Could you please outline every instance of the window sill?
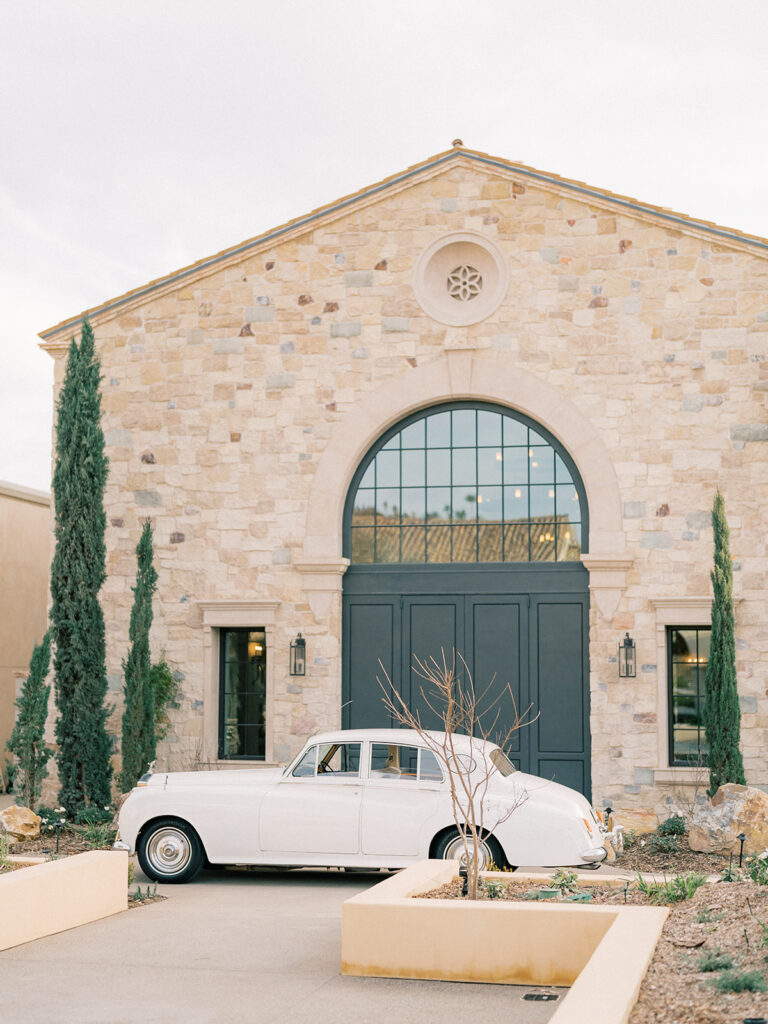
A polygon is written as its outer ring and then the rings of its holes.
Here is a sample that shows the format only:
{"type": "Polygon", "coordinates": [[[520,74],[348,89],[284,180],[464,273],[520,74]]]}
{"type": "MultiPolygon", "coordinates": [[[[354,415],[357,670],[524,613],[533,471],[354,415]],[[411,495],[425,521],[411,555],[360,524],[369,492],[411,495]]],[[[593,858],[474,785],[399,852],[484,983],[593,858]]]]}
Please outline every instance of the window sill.
{"type": "Polygon", "coordinates": [[[655,784],[667,784],[693,786],[698,785],[704,787],[708,785],[709,779],[709,770],[705,765],[701,768],[673,767],[658,767],[653,769],[655,784]]]}

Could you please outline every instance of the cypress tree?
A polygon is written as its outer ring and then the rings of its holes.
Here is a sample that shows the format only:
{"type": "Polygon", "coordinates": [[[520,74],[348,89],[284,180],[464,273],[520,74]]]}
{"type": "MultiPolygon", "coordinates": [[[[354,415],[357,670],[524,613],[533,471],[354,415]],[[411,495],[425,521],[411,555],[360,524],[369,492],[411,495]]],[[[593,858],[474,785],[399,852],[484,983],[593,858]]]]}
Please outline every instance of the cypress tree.
{"type": "Polygon", "coordinates": [[[51,623],[55,646],[54,665],[55,694],[59,715],[56,723],[57,757],[60,785],[59,801],[72,818],[91,804],[104,808],[110,803],[111,765],[111,741],[107,732],[105,630],[98,593],[105,580],[105,516],[103,498],[108,469],[101,426],[100,366],[95,354],[93,332],[87,321],[83,321],[80,346],[72,339],[57,412],[56,437],[56,460],[53,481],[56,547],[51,569],[51,623]]]}
{"type": "Polygon", "coordinates": [[[154,694],[151,679],[149,637],[152,620],[152,598],[156,589],[157,573],[153,565],[152,527],[150,521],[146,520],[136,549],[138,569],[129,629],[130,649],[127,658],[123,661],[125,706],[122,722],[122,789],[125,793],[133,787],[155,757],[154,694]]]}
{"type": "Polygon", "coordinates": [[[740,711],[736,679],[732,565],[729,546],[729,533],[722,494],[718,490],[714,499],[712,515],[714,534],[714,564],[711,574],[713,589],[710,653],[705,675],[704,719],[710,777],[709,796],[714,796],[720,786],[727,783],[745,784],[742,756],[739,749],[740,733],[740,711]]]}
{"type": "Polygon", "coordinates": [[[17,718],[7,746],[17,759],[14,778],[15,801],[34,811],[41,795],[42,783],[48,773],[47,764],[54,751],[45,744],[43,737],[48,713],[50,686],[45,684],[50,662],[50,636],[46,633],[41,644],[35,646],[32,655],[29,674],[23,685],[21,695],[16,702],[17,718]]]}

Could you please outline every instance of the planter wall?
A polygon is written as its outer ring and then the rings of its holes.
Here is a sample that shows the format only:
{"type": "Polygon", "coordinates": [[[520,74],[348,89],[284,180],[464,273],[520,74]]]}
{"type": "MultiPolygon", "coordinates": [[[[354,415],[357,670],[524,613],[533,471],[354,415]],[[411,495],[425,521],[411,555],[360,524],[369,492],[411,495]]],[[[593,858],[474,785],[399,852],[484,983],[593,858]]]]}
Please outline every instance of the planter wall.
{"type": "Polygon", "coordinates": [[[127,887],[128,855],[121,851],[92,851],[54,861],[40,863],[0,876],[0,950],[8,948],[118,913],[127,908],[127,887]]]}
{"type": "Polygon", "coordinates": [[[667,909],[605,906],[544,905],[497,901],[426,900],[413,897],[456,878],[457,866],[454,862],[425,861],[389,878],[345,903],[342,912],[342,973],[353,975],[571,987],[570,993],[552,1019],[553,1024],[595,1019],[597,1011],[603,1024],[627,1020],[668,913],[667,909]]]}

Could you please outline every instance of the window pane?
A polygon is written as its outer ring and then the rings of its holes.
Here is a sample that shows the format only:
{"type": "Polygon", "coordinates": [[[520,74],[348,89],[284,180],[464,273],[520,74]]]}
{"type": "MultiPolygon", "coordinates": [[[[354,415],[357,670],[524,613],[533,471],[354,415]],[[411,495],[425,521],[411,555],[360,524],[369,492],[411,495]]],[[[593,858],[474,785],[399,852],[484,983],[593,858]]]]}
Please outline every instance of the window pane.
{"type": "Polygon", "coordinates": [[[374,530],[371,528],[353,528],[351,532],[351,561],[357,563],[372,563],[374,560],[374,530]]]}
{"type": "Polygon", "coordinates": [[[502,509],[502,489],[499,487],[483,487],[478,489],[477,502],[477,515],[479,520],[489,521],[501,523],[503,518],[502,509]]]}
{"type": "Polygon", "coordinates": [[[504,483],[509,484],[517,484],[527,486],[528,482],[528,447],[513,448],[505,447],[503,451],[503,467],[504,483]]]}
{"type": "Polygon", "coordinates": [[[550,519],[554,519],[555,509],[555,493],[554,486],[543,485],[536,485],[530,487],[530,514],[532,519],[540,517],[550,519]]]}
{"type": "Polygon", "coordinates": [[[236,693],[240,691],[245,684],[245,665],[237,662],[226,662],[224,666],[224,687],[226,693],[236,693]]]}
{"type": "Polygon", "coordinates": [[[478,450],[478,482],[481,484],[502,484],[502,479],[503,457],[501,448],[488,448],[478,450]]]}
{"type": "Polygon", "coordinates": [[[521,486],[517,487],[504,487],[504,517],[507,522],[523,522],[528,520],[528,498],[529,490],[527,486],[521,486]]]}
{"type": "Polygon", "coordinates": [[[526,523],[522,525],[506,524],[504,528],[504,562],[529,562],[529,527],[526,523]]]}
{"type": "Polygon", "coordinates": [[[500,525],[488,525],[480,524],[478,528],[479,550],[479,561],[484,562],[499,562],[503,561],[503,527],[500,525]]]}
{"type": "Polygon", "coordinates": [[[557,547],[557,561],[575,561],[579,560],[581,555],[580,534],[580,526],[577,524],[557,524],[557,531],[558,542],[557,547]]]}
{"type": "Polygon", "coordinates": [[[697,642],[695,629],[675,629],[671,631],[672,639],[672,656],[673,662],[685,664],[691,664],[695,663],[697,655],[697,642]]]}
{"type": "Polygon", "coordinates": [[[531,527],[531,560],[536,562],[545,561],[554,561],[555,523],[533,523],[531,527]]]}
{"type": "Polygon", "coordinates": [[[427,483],[431,486],[449,486],[451,481],[451,454],[449,449],[438,449],[427,451],[427,483]]]}
{"type": "Polygon", "coordinates": [[[401,433],[401,444],[403,449],[409,449],[424,448],[425,444],[425,421],[422,419],[413,423],[404,429],[401,433]]]}
{"type": "Polygon", "coordinates": [[[404,488],[401,493],[402,495],[402,507],[401,511],[403,523],[423,523],[425,518],[425,509],[426,493],[424,488],[404,488]]]}
{"type": "Polygon", "coordinates": [[[387,487],[398,486],[400,482],[400,453],[386,450],[382,450],[376,457],[376,479],[377,487],[387,487]]]}
{"type": "Polygon", "coordinates": [[[558,484],[555,489],[556,501],[556,508],[558,519],[566,519],[572,521],[580,521],[580,505],[575,487],[571,484],[558,484]]]}
{"type": "Polygon", "coordinates": [[[317,754],[318,754],[318,746],[312,746],[307,751],[303,757],[293,770],[292,776],[297,777],[307,777],[315,775],[317,754]]]}
{"type": "Polygon", "coordinates": [[[357,493],[354,504],[352,523],[353,526],[359,526],[372,525],[374,521],[375,499],[375,491],[371,489],[360,489],[357,493]]]}
{"type": "Polygon", "coordinates": [[[447,563],[451,561],[451,531],[450,527],[431,527],[427,527],[427,561],[431,563],[447,563]]]}
{"type": "Polygon", "coordinates": [[[427,443],[430,448],[446,448],[450,446],[451,423],[451,415],[449,411],[428,416],[426,421],[427,431],[427,443]]]}
{"type": "Polygon", "coordinates": [[[376,491],[376,525],[393,525],[400,522],[400,494],[399,490],[393,489],[380,489],[376,491]]]}
{"type": "Polygon", "coordinates": [[[461,447],[470,447],[474,449],[476,446],[476,414],[474,410],[468,410],[455,410],[452,414],[452,444],[454,448],[461,447]]]}
{"type": "Polygon", "coordinates": [[[468,526],[464,525],[455,525],[453,528],[453,541],[452,562],[475,562],[477,559],[477,529],[475,525],[468,526]]]}
{"type": "Polygon", "coordinates": [[[454,488],[452,493],[453,497],[452,504],[452,517],[454,522],[461,522],[474,521],[476,517],[476,494],[475,489],[465,488],[454,488]]]}
{"type": "Polygon", "coordinates": [[[548,447],[531,447],[529,450],[530,468],[530,477],[531,483],[554,483],[554,452],[552,448],[548,447]]]}
{"type": "Polygon", "coordinates": [[[669,710],[670,720],[670,763],[698,765],[706,762],[707,748],[703,725],[703,688],[710,638],[710,629],[705,627],[671,628],[667,632],[670,698],[669,710]]]}
{"type": "Polygon", "coordinates": [[[243,650],[243,644],[244,638],[242,633],[238,631],[228,631],[225,636],[225,656],[226,660],[235,660],[242,659],[246,656],[243,650]]]}
{"type": "Polygon", "coordinates": [[[528,446],[528,429],[525,424],[509,416],[503,416],[503,442],[505,446],[528,446]]]}
{"type": "Polygon", "coordinates": [[[401,540],[401,561],[405,563],[424,562],[426,558],[425,549],[425,528],[420,526],[418,527],[404,527],[402,531],[401,540]]]}
{"type": "Polygon", "coordinates": [[[317,776],[359,776],[360,770],[360,759],[361,743],[331,743],[329,744],[320,744],[319,749],[317,768],[317,776]]]}
{"type": "Polygon", "coordinates": [[[375,486],[375,460],[372,460],[361,480],[359,487],[364,488],[371,488],[375,486]]]}
{"type": "Polygon", "coordinates": [[[451,493],[449,488],[428,488],[427,495],[426,518],[431,523],[436,523],[440,521],[450,522],[451,508],[451,493]]]}
{"type": "Polygon", "coordinates": [[[502,442],[502,418],[500,414],[482,410],[478,411],[477,427],[478,433],[478,446],[500,446],[502,442]]]}
{"type": "Polygon", "coordinates": [[[474,448],[472,449],[454,449],[452,453],[453,481],[453,485],[460,485],[475,484],[476,480],[476,452],[474,448]]]}
{"type": "Polygon", "coordinates": [[[381,528],[376,530],[376,555],[375,559],[377,563],[395,563],[400,561],[400,530],[397,528],[381,528]]]}
{"type": "Polygon", "coordinates": [[[423,449],[421,450],[405,451],[402,454],[402,486],[423,486],[425,482],[425,453],[423,449]]]}

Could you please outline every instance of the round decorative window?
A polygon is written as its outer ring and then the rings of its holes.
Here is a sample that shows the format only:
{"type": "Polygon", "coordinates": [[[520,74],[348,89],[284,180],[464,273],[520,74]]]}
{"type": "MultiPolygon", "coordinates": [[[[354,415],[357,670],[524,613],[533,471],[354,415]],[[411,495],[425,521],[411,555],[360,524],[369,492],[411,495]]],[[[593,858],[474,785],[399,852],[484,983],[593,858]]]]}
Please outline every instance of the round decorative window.
{"type": "Polygon", "coordinates": [[[501,303],[508,287],[509,273],[507,261],[498,246],[484,236],[474,232],[455,232],[435,240],[420,255],[414,272],[414,289],[419,303],[428,315],[439,322],[452,326],[465,326],[482,321],[494,313],[501,303]]]}

